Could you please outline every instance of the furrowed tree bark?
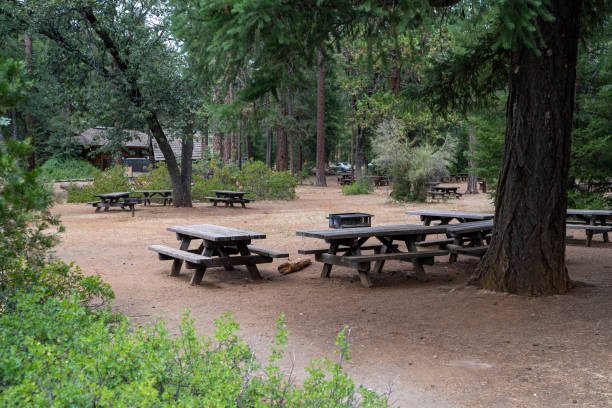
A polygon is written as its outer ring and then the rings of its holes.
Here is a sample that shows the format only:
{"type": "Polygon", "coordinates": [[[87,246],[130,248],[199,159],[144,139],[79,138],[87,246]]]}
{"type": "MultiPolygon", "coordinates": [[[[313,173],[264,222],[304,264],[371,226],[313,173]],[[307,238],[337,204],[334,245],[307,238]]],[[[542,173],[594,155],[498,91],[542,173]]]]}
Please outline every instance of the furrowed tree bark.
{"type": "Polygon", "coordinates": [[[217,154],[218,159],[223,157],[223,134],[220,132],[218,132],[213,135],[213,150],[215,154],[217,154]]]}
{"type": "MultiPolygon", "coordinates": [[[[294,147],[294,142],[295,136],[293,131],[289,131],[287,136],[288,144],[289,169],[292,175],[296,174],[295,173],[294,147]]],[[[289,119],[294,119],[293,114],[293,102],[292,98],[293,98],[290,88],[288,86],[287,91],[287,114],[289,119]]]]}
{"type": "Polygon", "coordinates": [[[318,69],[317,76],[317,117],[316,128],[317,132],[316,145],[316,186],[327,186],[325,174],[326,161],[325,142],[325,122],[324,118],[325,114],[325,65],[322,51],[319,51],[317,57],[317,65],[318,69]]]}
{"type": "Polygon", "coordinates": [[[284,123],[286,119],[286,103],[285,92],[278,88],[277,89],[278,102],[277,119],[277,143],[276,166],[276,171],[286,171],[288,168],[287,139],[286,129],[284,123]]]}
{"type": "Polygon", "coordinates": [[[567,201],[567,186],[570,152],[570,137],[574,104],[574,88],[581,2],[554,0],[549,3],[549,10],[555,17],[554,23],[539,19],[537,23],[546,45],[540,56],[521,44],[512,54],[507,107],[507,126],[504,152],[496,199],[493,235],[488,251],[478,266],[475,281],[487,289],[525,295],[541,295],[562,294],[570,288],[570,281],[565,263],[565,224],[567,201]]]}

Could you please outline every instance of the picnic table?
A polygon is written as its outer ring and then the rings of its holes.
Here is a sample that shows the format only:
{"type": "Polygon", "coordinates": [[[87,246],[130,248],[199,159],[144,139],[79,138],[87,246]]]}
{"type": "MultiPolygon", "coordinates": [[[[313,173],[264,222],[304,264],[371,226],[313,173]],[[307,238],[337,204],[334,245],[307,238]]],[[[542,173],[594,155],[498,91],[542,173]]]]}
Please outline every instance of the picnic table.
{"type": "Polygon", "coordinates": [[[166,204],[170,205],[172,202],[172,190],[141,190],[133,192],[135,193],[142,194],[144,198],[144,205],[146,206],[151,204],[151,199],[158,199],[163,201],[163,205],[166,206],[166,204]]]}
{"type": "Polygon", "coordinates": [[[449,224],[449,222],[455,219],[461,223],[465,222],[480,221],[494,218],[494,213],[485,213],[467,212],[439,210],[410,210],[405,212],[405,214],[412,215],[419,215],[422,222],[426,225],[430,225],[432,221],[440,221],[441,225],[449,224]]]}
{"type": "Polygon", "coordinates": [[[97,197],[101,200],[87,203],[91,205],[96,208],[96,212],[99,212],[104,207],[104,211],[108,211],[112,207],[121,207],[122,211],[126,209],[127,206],[131,212],[132,216],[134,216],[134,208],[135,204],[140,203],[140,198],[136,197],[130,197],[131,192],[115,192],[111,193],[107,193],[95,195],[97,197]]]}
{"type": "Polygon", "coordinates": [[[372,176],[368,176],[371,181],[375,187],[384,186],[388,186],[390,182],[389,178],[388,176],[380,175],[376,175],[372,176]]]}
{"type": "Polygon", "coordinates": [[[436,185],[437,186],[432,186],[430,191],[428,191],[428,195],[429,195],[433,198],[460,198],[462,194],[457,192],[459,187],[440,186],[436,185]]]}
{"type": "Polygon", "coordinates": [[[580,219],[580,223],[575,223],[571,220],[568,219],[567,228],[572,229],[584,229],[587,236],[586,245],[590,246],[594,234],[602,233],[604,242],[609,242],[608,232],[612,232],[612,225],[607,224],[608,219],[612,218],[612,210],[600,210],[578,209],[567,209],[567,216],[580,219]]]}
{"type": "Polygon", "coordinates": [[[365,227],[345,229],[299,231],[295,232],[299,236],[321,239],[330,245],[326,248],[306,249],[297,250],[301,254],[315,254],[315,260],[323,263],[321,278],[329,278],[333,265],[347,266],[358,270],[361,283],[364,287],[371,287],[372,283],[370,279],[371,262],[375,262],[372,272],[380,273],[386,260],[408,261],[413,263],[415,275],[419,280],[425,277],[423,264],[433,265],[434,257],[448,254],[448,250],[433,250],[417,251],[416,242],[423,240],[426,235],[444,233],[446,229],[442,226],[400,225],[391,225],[389,226],[365,227]],[[395,241],[400,241],[405,243],[407,251],[402,253],[395,241]],[[371,237],[378,241],[373,245],[365,245],[371,237]],[[364,254],[363,251],[373,251],[373,254],[364,254]]]}
{"type": "Polygon", "coordinates": [[[446,246],[450,253],[449,262],[455,262],[459,254],[481,257],[486,253],[490,239],[493,226],[493,220],[489,219],[483,221],[467,222],[456,224],[446,226],[446,233],[448,237],[453,239],[453,243],[446,246]]]}
{"type": "Polygon", "coordinates": [[[229,206],[234,207],[234,203],[240,203],[243,208],[246,208],[245,204],[251,202],[251,199],[245,199],[244,196],[246,192],[239,191],[223,190],[211,190],[211,192],[215,194],[215,197],[208,196],[203,198],[213,202],[213,206],[217,206],[217,203],[221,202],[225,203],[226,208],[229,204],[229,206]]]}
{"type": "Polygon", "coordinates": [[[351,185],[355,182],[354,177],[352,173],[344,173],[346,174],[342,174],[337,177],[338,183],[341,185],[351,185]]]}
{"type": "Polygon", "coordinates": [[[262,279],[256,264],[272,262],[273,258],[281,258],[288,257],[287,253],[280,252],[249,245],[253,239],[265,239],[267,235],[259,233],[209,224],[198,224],[200,225],[177,226],[168,227],[167,230],[176,233],[177,240],[181,241],[179,249],[161,245],[152,245],[147,248],[152,251],[157,252],[160,260],[173,260],[169,276],[178,276],[184,261],[188,269],[195,269],[191,282],[192,286],[200,283],[208,267],[223,267],[227,270],[233,270],[233,266],[240,265],[246,266],[250,279],[257,280],[262,279]],[[197,248],[189,249],[192,240],[202,240],[197,248]]]}

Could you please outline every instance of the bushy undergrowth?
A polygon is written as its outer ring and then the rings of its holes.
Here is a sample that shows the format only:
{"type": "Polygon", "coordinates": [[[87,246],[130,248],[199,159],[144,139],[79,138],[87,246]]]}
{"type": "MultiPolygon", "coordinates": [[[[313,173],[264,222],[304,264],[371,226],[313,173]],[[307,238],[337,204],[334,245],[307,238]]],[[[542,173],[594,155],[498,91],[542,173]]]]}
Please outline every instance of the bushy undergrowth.
{"type": "MultiPolygon", "coordinates": [[[[264,163],[256,161],[249,161],[242,166],[242,171],[235,166],[227,165],[218,165],[214,159],[212,163],[207,163],[205,172],[201,165],[195,164],[192,175],[192,199],[199,200],[211,195],[211,190],[218,190],[222,189],[231,190],[239,189],[247,192],[246,198],[261,200],[288,200],[297,198],[294,191],[298,181],[287,172],[278,172],[268,169],[264,163]]],[[[92,184],[80,186],[73,183],[67,187],[68,197],[67,202],[86,202],[95,200],[95,194],[124,191],[167,189],[171,189],[171,182],[169,174],[164,163],[160,163],[148,173],[136,177],[133,184],[123,175],[124,169],[120,166],[113,167],[98,175],[92,184]]]]}
{"type": "Polygon", "coordinates": [[[568,208],[581,209],[598,209],[607,210],[612,208],[612,194],[590,193],[577,190],[568,190],[568,208]]]}
{"type": "Polygon", "coordinates": [[[54,180],[70,179],[91,178],[98,177],[101,173],[101,171],[85,160],[74,159],[62,160],[53,158],[46,161],[41,167],[41,177],[45,180],[49,181],[54,180]]]}
{"type": "Polygon", "coordinates": [[[66,201],[70,203],[79,202],[88,202],[96,199],[95,194],[102,194],[114,192],[130,191],[132,188],[127,177],[124,176],[124,167],[117,165],[101,173],[95,178],[93,183],[81,186],[71,183],[67,188],[68,197],[66,201]]]}
{"type": "Polygon", "coordinates": [[[359,177],[352,185],[344,186],[342,187],[342,191],[343,195],[354,195],[369,194],[373,191],[373,187],[371,182],[369,178],[365,177],[359,177]]]}
{"type": "MultiPolygon", "coordinates": [[[[3,385],[0,395],[0,405],[15,407],[67,406],[90,407],[241,407],[263,407],[276,406],[299,407],[387,407],[387,399],[356,385],[343,371],[341,363],[328,360],[317,361],[308,370],[310,374],[302,386],[296,386],[291,378],[284,375],[277,364],[282,357],[288,334],[281,317],[277,324],[277,330],[269,361],[261,365],[251,350],[237,334],[239,326],[228,314],[215,321],[216,329],[212,338],[196,336],[192,319],[187,314],[181,323],[179,336],[172,337],[161,321],[146,327],[131,327],[126,319],[104,310],[93,313],[73,298],[46,298],[38,293],[20,294],[16,298],[15,312],[22,319],[6,314],[0,317],[0,379],[3,385]]],[[[341,332],[337,340],[342,362],[350,358],[345,332],[341,332]]]]}

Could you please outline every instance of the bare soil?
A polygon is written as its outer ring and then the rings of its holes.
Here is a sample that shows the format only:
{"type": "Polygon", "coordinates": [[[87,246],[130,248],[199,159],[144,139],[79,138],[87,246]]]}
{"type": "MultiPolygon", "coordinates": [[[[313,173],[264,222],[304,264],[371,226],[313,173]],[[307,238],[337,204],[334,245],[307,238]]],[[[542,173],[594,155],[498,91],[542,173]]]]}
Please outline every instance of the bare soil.
{"type": "Polygon", "coordinates": [[[183,270],[180,277],[168,277],[170,262],[162,262],[145,247],[151,244],[179,245],[173,234],[165,230],[167,226],[210,223],[267,233],[267,239],[256,242],[259,246],[286,251],[296,260],[299,248],[319,247],[324,242],[296,236],[295,230],[327,228],[327,213],[356,211],[374,213],[373,225],[420,223],[418,217],[404,215],[405,209],[431,208],[490,212],[493,206],[487,194],[479,194],[437,204],[400,205],[389,202],[389,188],[377,188],[374,194],[344,197],[330,176],[330,187],[299,186],[297,201],[253,202],[246,209],[215,207],[209,204],[195,204],[194,208],[137,207],[135,218],[119,210],[97,213],[86,204],[62,204],[55,207],[67,228],[57,252],[61,258],[77,263],[86,274],[99,274],[116,292],[114,307],[129,316],[134,324],[147,324],[160,315],[175,333],[184,310],[189,307],[201,334],[212,334],[213,320],[230,310],[241,325],[241,332],[261,357],[265,356],[274,332],[274,321],[282,313],[291,332],[288,349],[295,361],[297,378],[304,378],[304,368],[312,358],[333,357],[335,335],[346,325],[351,326],[352,360],[345,366],[358,382],[385,393],[392,384],[391,400],[398,407],[612,407],[612,244],[602,244],[600,234],[591,248],[584,247],[584,233],[571,231],[577,240],[567,247],[567,264],[571,278],[582,283],[566,295],[534,298],[494,293],[464,286],[478,260],[461,256],[457,264],[449,264],[446,257],[436,258],[436,265],[424,267],[432,280],[423,283],[411,278],[412,264],[389,261],[381,275],[373,277],[375,288],[363,289],[354,270],[335,266],[330,279],[319,278],[321,265],[317,263],[299,272],[281,277],[276,269],[280,260],[260,266],[264,281],[249,281],[244,267],[232,272],[217,268],[207,271],[201,286],[189,286],[190,271],[183,270]]]}

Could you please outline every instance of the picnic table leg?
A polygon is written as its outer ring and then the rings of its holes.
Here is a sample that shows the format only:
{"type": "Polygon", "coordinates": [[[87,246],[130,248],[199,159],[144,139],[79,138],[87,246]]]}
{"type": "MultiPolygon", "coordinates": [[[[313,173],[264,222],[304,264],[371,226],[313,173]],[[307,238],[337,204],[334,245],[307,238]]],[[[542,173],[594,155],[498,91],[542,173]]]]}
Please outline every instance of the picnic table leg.
{"type": "MultiPolygon", "coordinates": [[[[358,271],[360,279],[362,286],[368,288],[373,286],[368,273],[370,269],[370,262],[363,262],[358,264],[358,271]]],[[[351,245],[350,248],[351,255],[359,256],[361,253],[359,241],[358,239],[355,239],[351,245]]]]}
{"type": "MultiPolygon", "coordinates": [[[[183,263],[183,261],[176,258],[173,262],[171,269],[170,276],[178,276],[183,263]]],[[[180,236],[179,238],[181,241],[180,250],[187,251],[189,247],[190,241],[191,243],[191,238],[187,236],[180,236]]]]}
{"type": "MultiPolygon", "coordinates": [[[[372,272],[378,274],[382,273],[383,265],[384,267],[385,261],[383,260],[375,261],[372,272]]],[[[380,250],[376,249],[374,253],[387,253],[387,246],[385,245],[384,244],[380,250]]]]}
{"type": "MultiPolygon", "coordinates": [[[[190,285],[196,285],[200,284],[207,268],[206,265],[198,265],[198,266],[195,270],[191,280],[190,285]]],[[[207,247],[206,247],[201,255],[210,257],[214,254],[213,248],[207,247]]]]}
{"type": "Polygon", "coordinates": [[[242,208],[246,208],[244,200],[239,201],[241,202],[241,204],[242,208]]]}
{"type": "MultiPolygon", "coordinates": [[[[414,275],[418,281],[425,281],[427,278],[422,264],[420,260],[416,259],[412,261],[414,269],[414,275]]],[[[414,240],[410,239],[411,240],[405,240],[406,247],[409,252],[416,252],[417,250],[414,240]]]]}
{"type": "MultiPolygon", "coordinates": [[[[457,237],[453,238],[453,245],[459,245],[459,246],[463,245],[463,238],[461,237],[457,237]]],[[[453,262],[457,262],[457,254],[451,252],[451,253],[448,258],[448,262],[453,263],[453,262]]]]}
{"type": "MultiPolygon", "coordinates": [[[[255,280],[260,280],[263,278],[262,277],[259,272],[257,266],[254,264],[246,264],[246,267],[249,274],[250,279],[255,280]]],[[[239,244],[238,247],[240,254],[240,255],[245,256],[251,255],[251,253],[246,245],[247,244],[239,244]]]]}
{"type": "MultiPolygon", "coordinates": [[[[329,278],[332,268],[332,264],[327,264],[326,262],[323,266],[321,274],[321,278],[329,278]]],[[[332,243],[329,250],[328,251],[329,254],[335,255],[337,252],[338,248],[338,244],[336,243],[332,243]]]]}
{"type": "MultiPolygon", "coordinates": [[[[609,240],[608,232],[603,232],[603,241],[608,244],[609,240]]],[[[605,216],[600,218],[600,225],[602,226],[606,226],[606,218],[605,216]]],[[[595,220],[595,217],[593,217],[593,220],[595,220]]]]}
{"type": "Polygon", "coordinates": [[[131,216],[134,217],[135,213],[135,204],[130,204],[131,216]]]}
{"type": "MultiPolygon", "coordinates": [[[[225,258],[229,258],[229,256],[228,254],[222,247],[218,246],[214,248],[218,253],[220,257],[225,258]]],[[[227,271],[231,271],[235,270],[233,266],[224,266],[224,269],[227,271]]]]}

